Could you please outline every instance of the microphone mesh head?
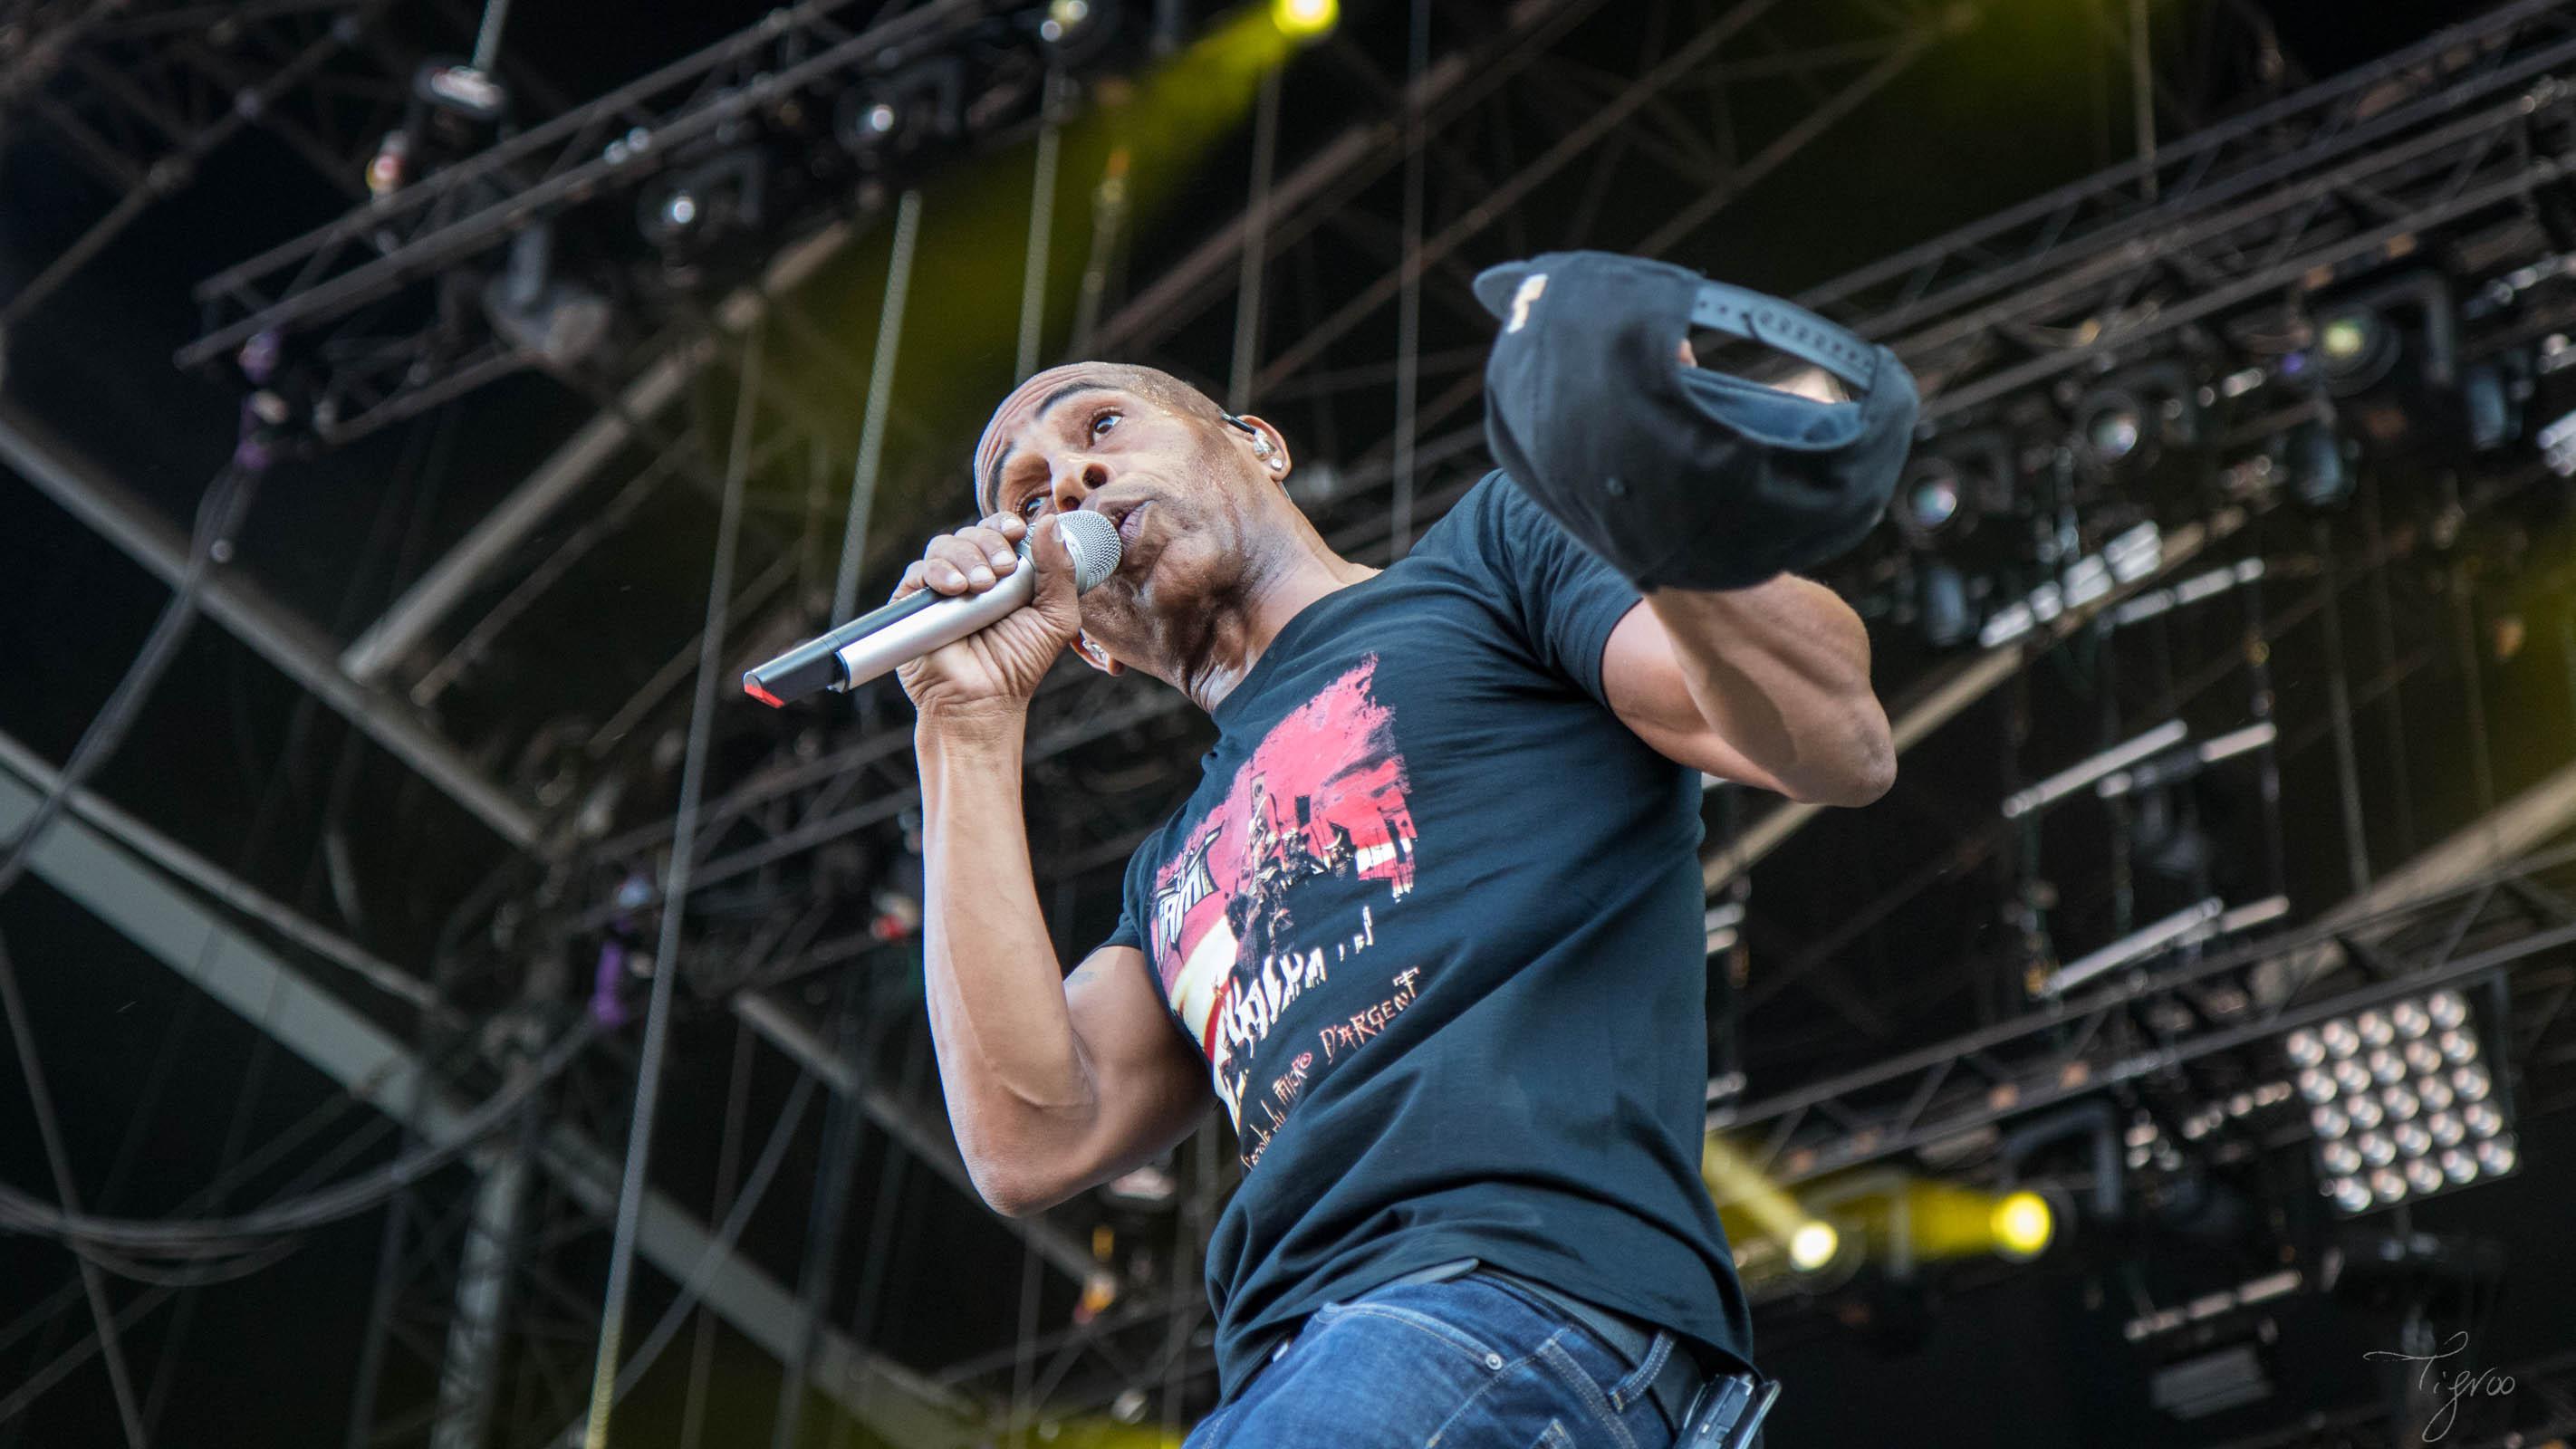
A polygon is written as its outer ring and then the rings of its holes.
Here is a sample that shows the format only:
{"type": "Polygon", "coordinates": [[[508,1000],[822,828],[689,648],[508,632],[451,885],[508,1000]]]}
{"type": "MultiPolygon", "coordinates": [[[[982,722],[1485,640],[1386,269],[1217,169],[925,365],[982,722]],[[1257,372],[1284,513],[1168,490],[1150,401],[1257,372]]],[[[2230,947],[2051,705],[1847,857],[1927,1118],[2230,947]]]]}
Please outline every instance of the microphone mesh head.
{"type": "Polygon", "coordinates": [[[1108,577],[1118,567],[1122,549],[1116,527],[1105,516],[1093,512],[1075,511],[1060,515],[1060,536],[1071,558],[1078,592],[1087,592],[1108,577]]]}

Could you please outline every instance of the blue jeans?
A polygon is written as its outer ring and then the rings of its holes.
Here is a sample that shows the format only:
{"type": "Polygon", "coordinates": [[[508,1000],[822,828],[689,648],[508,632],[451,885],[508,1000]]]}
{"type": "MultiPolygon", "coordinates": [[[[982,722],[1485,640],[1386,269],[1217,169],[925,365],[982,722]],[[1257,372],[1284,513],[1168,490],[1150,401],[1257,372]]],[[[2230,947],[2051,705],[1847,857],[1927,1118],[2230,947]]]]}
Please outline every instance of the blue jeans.
{"type": "MultiPolygon", "coordinates": [[[[1666,1449],[1677,1437],[1645,1390],[1676,1343],[1662,1334],[1644,1363],[1632,1367],[1593,1334],[1554,1308],[1480,1273],[1438,1282],[1384,1287],[1317,1311],[1236,1396],[1196,1426],[1183,1449],[1666,1449]]],[[[1729,1420],[1701,1443],[1723,1439],[1729,1420]]]]}

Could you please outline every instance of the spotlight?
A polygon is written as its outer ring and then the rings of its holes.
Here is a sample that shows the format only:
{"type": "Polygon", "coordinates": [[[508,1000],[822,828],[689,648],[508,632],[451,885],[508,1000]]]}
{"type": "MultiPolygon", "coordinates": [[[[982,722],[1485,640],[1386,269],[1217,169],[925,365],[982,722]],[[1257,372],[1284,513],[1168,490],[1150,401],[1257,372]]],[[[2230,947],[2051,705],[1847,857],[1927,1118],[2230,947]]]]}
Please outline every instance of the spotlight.
{"type": "Polygon", "coordinates": [[[1836,1229],[1822,1220],[1812,1219],[1797,1228],[1788,1241],[1788,1254],[1792,1263],[1801,1271],[1814,1271],[1830,1263],[1840,1248],[1839,1235],[1836,1229]]]}
{"type": "Polygon", "coordinates": [[[2282,1057],[2294,1071],[2290,1081],[2308,1105],[2320,1191],[2344,1214],[2359,1213],[2512,1173],[2518,1166],[2518,1150],[2481,1035],[2463,993],[2448,988],[2294,1030],[2281,1039],[2282,1057]]]}
{"type": "Polygon", "coordinates": [[[420,102],[478,125],[493,126],[506,117],[511,99],[497,77],[468,63],[431,61],[419,66],[414,75],[414,95],[420,102]]]}
{"type": "Polygon", "coordinates": [[[2007,1257],[2026,1260],[2038,1256],[2047,1246],[2053,1236],[2053,1213],[2045,1199],[2036,1192],[2024,1190],[2009,1194],[1997,1203],[1992,1212],[1992,1227],[1999,1252],[2007,1257]]]}
{"type": "Polygon", "coordinates": [[[2107,464],[2119,462],[2135,452],[2144,437],[2145,422],[2135,400],[2121,395],[2113,395],[2102,402],[2087,418],[2082,431],[2097,461],[2107,464]]]}
{"type": "Polygon", "coordinates": [[[758,230],[766,215],[767,162],[758,150],[743,147],[727,150],[675,172],[645,190],[639,200],[638,223],[647,240],[674,262],[692,260],[718,239],[733,232],[758,230]]]}
{"type": "Polygon", "coordinates": [[[1945,438],[1913,457],[1901,475],[1891,515],[1904,540],[1919,550],[1945,546],[1969,535],[1982,517],[2010,514],[2015,504],[2012,445],[2005,435],[1996,430],[1978,430],[1945,438]]]}
{"type": "Polygon", "coordinates": [[[1274,25],[1285,35],[1295,40],[1310,41],[1330,31],[1338,22],[1338,0],[1273,0],[1272,15],[1274,25]]]}
{"type": "Polygon", "coordinates": [[[2082,398],[2074,413],[2081,445],[2096,464],[2105,468],[2152,465],[2163,444],[2190,445],[2200,440],[2199,390],[2180,362],[2164,361],[2124,368],[2107,376],[2082,398]]]}
{"type": "Polygon", "coordinates": [[[1904,518],[1915,532],[1928,536],[1936,534],[1957,518],[1961,508],[1961,487],[1955,469],[1944,460],[1936,460],[1909,481],[1904,494],[1904,518]]]}
{"type": "Polygon", "coordinates": [[[1117,0],[1051,0],[1040,13],[1034,30],[1043,52],[1059,67],[1080,67],[1102,55],[1119,31],[1117,0]]]}
{"type": "Polygon", "coordinates": [[[1085,25],[1091,15],[1091,7],[1087,0],[1052,0],[1039,27],[1040,38],[1050,44],[1060,43],[1085,25]]]}
{"type": "Polygon", "coordinates": [[[2330,391],[2345,396],[2362,390],[2384,379],[2395,365],[2402,348],[2395,330],[2379,312],[2369,306],[2353,306],[2333,315],[2318,329],[2318,352],[2330,391]]]}
{"type": "MultiPolygon", "coordinates": [[[[841,145],[863,165],[877,166],[911,153],[934,141],[954,138],[963,132],[965,75],[962,62],[953,57],[933,57],[898,71],[871,79],[843,94],[836,110],[834,132],[841,145]]],[[[1067,42],[1106,28],[1088,8],[1078,33],[1067,32],[1067,42]]]]}

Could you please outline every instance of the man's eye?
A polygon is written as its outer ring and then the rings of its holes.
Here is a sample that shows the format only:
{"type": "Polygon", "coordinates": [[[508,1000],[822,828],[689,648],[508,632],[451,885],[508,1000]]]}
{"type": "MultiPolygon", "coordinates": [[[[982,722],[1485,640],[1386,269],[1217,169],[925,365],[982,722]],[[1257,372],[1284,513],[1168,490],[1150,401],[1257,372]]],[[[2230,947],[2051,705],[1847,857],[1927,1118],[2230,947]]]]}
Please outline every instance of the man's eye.
{"type": "Polygon", "coordinates": [[[1114,427],[1120,419],[1120,414],[1114,411],[1104,411],[1093,418],[1090,425],[1090,433],[1094,441],[1107,430],[1114,427]]]}
{"type": "Polygon", "coordinates": [[[1019,505],[1020,516],[1026,521],[1034,523],[1043,507],[1046,497],[1042,492],[1030,496],[1019,505]]]}

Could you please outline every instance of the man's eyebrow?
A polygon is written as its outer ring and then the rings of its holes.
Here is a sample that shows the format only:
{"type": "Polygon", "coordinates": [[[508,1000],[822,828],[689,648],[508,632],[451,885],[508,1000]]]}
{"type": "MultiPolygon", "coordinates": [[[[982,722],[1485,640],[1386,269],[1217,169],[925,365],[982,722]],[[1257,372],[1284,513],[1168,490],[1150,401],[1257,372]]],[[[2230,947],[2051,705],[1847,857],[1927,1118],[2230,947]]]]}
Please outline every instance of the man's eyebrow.
{"type": "MultiPolygon", "coordinates": [[[[1070,397],[1088,392],[1122,390],[1114,384],[1098,381],[1076,381],[1057,388],[1045,397],[1032,415],[1033,420],[1042,421],[1055,406],[1070,397]]],[[[998,507],[1000,500],[999,494],[1003,469],[1012,455],[1015,447],[1007,442],[987,468],[985,488],[990,507],[998,507]]]]}

